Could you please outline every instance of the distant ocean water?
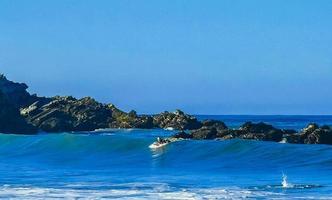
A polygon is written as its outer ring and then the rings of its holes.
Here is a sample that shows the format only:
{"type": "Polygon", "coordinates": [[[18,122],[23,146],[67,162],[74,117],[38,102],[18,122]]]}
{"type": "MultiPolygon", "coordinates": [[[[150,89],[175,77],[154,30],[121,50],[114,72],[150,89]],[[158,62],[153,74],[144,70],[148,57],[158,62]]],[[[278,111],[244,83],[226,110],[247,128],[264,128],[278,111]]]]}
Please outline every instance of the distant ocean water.
{"type": "MultiPolygon", "coordinates": [[[[160,150],[152,150],[147,147],[159,136],[169,136],[175,131],[157,130],[117,130],[103,130],[95,132],[51,134],[43,134],[31,136],[0,134],[0,199],[55,199],[59,198],[76,199],[332,199],[332,146],[324,145],[302,145],[242,140],[214,141],[184,141],[173,143],[160,150]]],[[[300,129],[310,122],[332,125],[332,116],[198,116],[199,119],[211,118],[223,120],[231,127],[237,127],[245,121],[265,122],[270,123],[280,128],[300,129]]]]}

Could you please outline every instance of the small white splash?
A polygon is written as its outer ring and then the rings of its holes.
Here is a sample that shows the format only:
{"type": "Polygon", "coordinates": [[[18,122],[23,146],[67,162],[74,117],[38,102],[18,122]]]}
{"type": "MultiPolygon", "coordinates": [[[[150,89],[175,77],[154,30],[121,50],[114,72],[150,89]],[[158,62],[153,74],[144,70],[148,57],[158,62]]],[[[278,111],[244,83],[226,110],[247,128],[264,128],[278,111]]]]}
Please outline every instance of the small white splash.
{"type": "Polygon", "coordinates": [[[172,127],[166,127],[165,130],[172,131],[175,129],[172,127]]]}
{"type": "Polygon", "coordinates": [[[283,143],[281,144],[287,143],[287,139],[285,138],[284,138],[278,143],[283,143]]]}
{"type": "Polygon", "coordinates": [[[286,176],[283,172],[282,178],[282,182],[281,185],[282,183],[282,188],[291,188],[292,186],[292,184],[288,183],[287,180],[287,174],[286,176]]]}

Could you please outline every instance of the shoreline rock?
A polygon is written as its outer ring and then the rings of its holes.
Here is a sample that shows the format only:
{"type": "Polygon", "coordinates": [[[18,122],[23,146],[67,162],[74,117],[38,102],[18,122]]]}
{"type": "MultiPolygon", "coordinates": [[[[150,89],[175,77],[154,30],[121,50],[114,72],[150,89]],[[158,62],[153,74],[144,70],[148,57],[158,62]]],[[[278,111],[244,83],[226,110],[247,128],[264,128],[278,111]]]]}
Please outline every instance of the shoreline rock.
{"type": "MultiPolygon", "coordinates": [[[[29,94],[27,85],[23,83],[18,83],[8,80],[4,75],[0,75],[0,91],[8,104],[15,109],[17,121],[22,121],[37,130],[47,132],[54,132],[91,131],[104,128],[140,128],[144,129],[163,128],[173,128],[179,130],[183,130],[199,128],[201,124],[196,118],[178,110],[174,112],[165,112],[155,115],[138,115],[135,111],[125,112],[117,108],[112,104],[102,104],[90,97],[79,99],[69,96],[57,96],[49,98],[29,94]]],[[[3,116],[10,115],[13,111],[10,112],[1,106],[3,116]]],[[[6,126],[13,126],[11,130],[15,130],[15,123],[10,123],[6,126]]],[[[23,128],[21,134],[31,133],[31,131],[25,132],[23,128]]],[[[5,128],[0,128],[0,132],[6,132],[5,128]]]]}
{"type": "Polygon", "coordinates": [[[176,130],[191,130],[200,128],[202,125],[195,117],[184,113],[184,112],[180,110],[176,110],[175,112],[170,112],[166,111],[162,113],[153,116],[153,122],[155,127],[158,127],[163,129],[172,128],[176,130]]]}
{"type": "Polygon", "coordinates": [[[112,121],[110,117],[112,113],[106,106],[100,103],[89,97],[86,97],[81,99],[77,99],[68,95],[67,97],[55,97],[48,103],[44,105],[38,101],[34,103],[28,107],[21,110],[21,114],[32,124],[36,127],[43,131],[48,132],[80,131],[92,131],[96,129],[103,128],[109,128],[108,124],[112,121]]]}
{"type": "Polygon", "coordinates": [[[26,122],[24,118],[20,115],[19,111],[15,106],[11,104],[5,95],[0,90],[0,131],[1,133],[10,134],[32,134],[37,133],[37,128],[26,122]]]}
{"type": "Polygon", "coordinates": [[[332,128],[328,126],[320,126],[314,123],[310,124],[299,132],[292,130],[284,130],[276,128],[271,125],[262,122],[258,123],[247,122],[237,129],[229,129],[224,122],[216,120],[209,120],[199,121],[196,117],[187,114],[180,110],[173,112],[166,111],[155,115],[138,115],[135,111],[125,112],[117,108],[112,104],[103,104],[90,97],[78,99],[70,96],[61,97],[57,96],[49,98],[35,95],[30,95],[27,91],[28,86],[23,83],[16,83],[8,80],[4,75],[0,75],[0,133],[33,134],[39,131],[52,132],[92,131],[105,128],[134,128],[151,129],[158,128],[182,131],[171,137],[177,139],[211,140],[216,139],[224,140],[237,138],[242,139],[293,143],[300,144],[332,144],[332,128]]]}
{"type": "Polygon", "coordinates": [[[171,136],[172,137],[179,139],[210,140],[221,139],[219,140],[238,139],[242,139],[264,141],[281,142],[297,144],[328,144],[332,145],[332,127],[326,125],[321,127],[316,124],[310,124],[299,132],[297,132],[294,130],[285,130],[276,128],[271,125],[267,124],[263,122],[258,123],[246,122],[238,129],[230,129],[223,127],[225,129],[217,129],[214,124],[209,124],[208,126],[204,126],[199,129],[190,131],[189,133],[183,132],[176,133],[175,135],[171,136]]]}

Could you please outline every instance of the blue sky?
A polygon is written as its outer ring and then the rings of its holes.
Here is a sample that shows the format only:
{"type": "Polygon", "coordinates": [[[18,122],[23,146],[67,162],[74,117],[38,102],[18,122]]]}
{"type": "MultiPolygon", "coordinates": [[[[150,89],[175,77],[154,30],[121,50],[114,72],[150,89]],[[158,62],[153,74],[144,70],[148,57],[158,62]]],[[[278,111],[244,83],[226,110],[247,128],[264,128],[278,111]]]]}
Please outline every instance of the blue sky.
{"type": "Polygon", "coordinates": [[[273,1],[243,0],[209,0],[205,1],[191,0],[137,0],[100,0],[96,1],[70,0],[47,1],[41,0],[1,0],[0,5],[0,71],[6,74],[10,79],[28,83],[31,92],[49,96],[58,95],[91,96],[102,102],[111,102],[126,110],[135,109],[140,113],[152,113],[179,108],[191,113],[202,114],[332,114],[332,0],[277,0],[273,1]]]}

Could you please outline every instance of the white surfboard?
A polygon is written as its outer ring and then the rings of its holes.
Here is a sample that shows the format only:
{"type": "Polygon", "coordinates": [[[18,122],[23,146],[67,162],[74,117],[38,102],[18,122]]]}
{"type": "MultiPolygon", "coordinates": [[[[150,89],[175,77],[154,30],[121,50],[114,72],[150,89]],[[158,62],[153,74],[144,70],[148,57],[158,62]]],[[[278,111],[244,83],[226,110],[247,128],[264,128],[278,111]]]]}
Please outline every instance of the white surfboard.
{"type": "Polygon", "coordinates": [[[165,146],[169,144],[170,142],[161,143],[157,142],[155,142],[149,146],[149,148],[154,149],[160,148],[165,146]]]}

